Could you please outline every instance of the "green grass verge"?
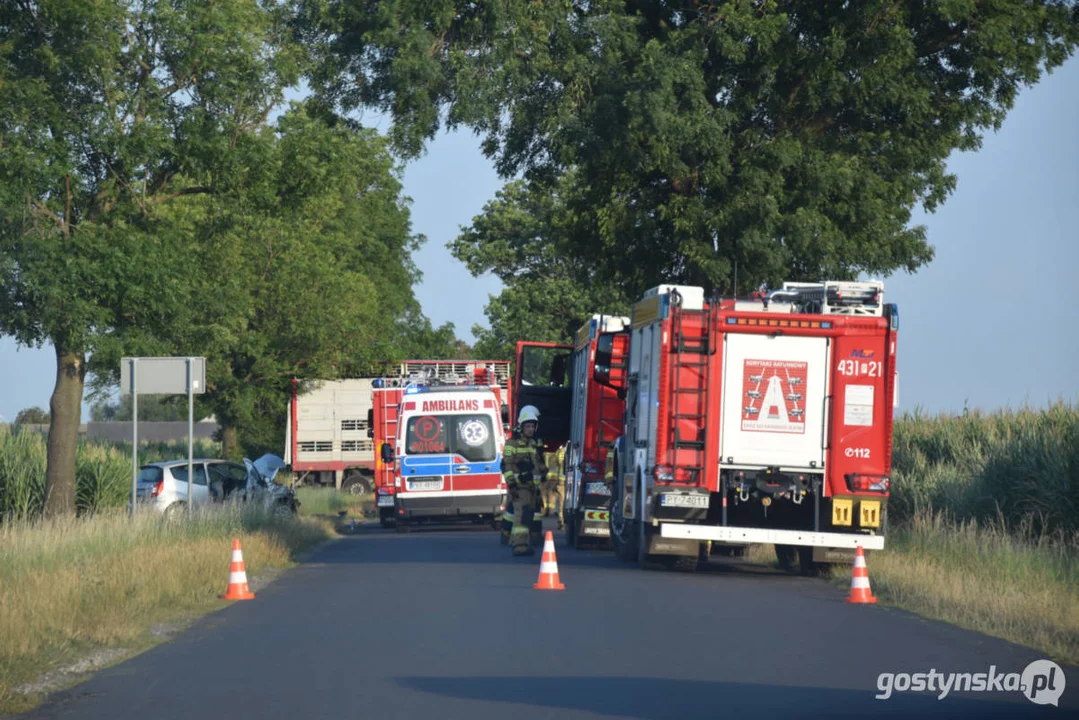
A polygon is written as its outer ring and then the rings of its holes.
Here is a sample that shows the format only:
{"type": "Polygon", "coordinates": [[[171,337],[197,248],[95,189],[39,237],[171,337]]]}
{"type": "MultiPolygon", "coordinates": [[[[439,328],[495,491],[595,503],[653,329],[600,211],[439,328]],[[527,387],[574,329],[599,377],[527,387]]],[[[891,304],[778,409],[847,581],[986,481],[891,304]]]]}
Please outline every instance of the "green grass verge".
{"type": "Polygon", "coordinates": [[[10,521],[0,527],[0,712],[26,710],[41,698],[24,686],[37,682],[46,673],[102,650],[140,651],[158,642],[150,631],[155,625],[188,619],[224,607],[228,602],[218,599],[227,587],[232,539],[240,539],[249,580],[269,569],[292,566],[297,553],[333,536],[331,525],[312,519],[276,519],[263,512],[239,507],[217,507],[200,513],[190,521],[167,522],[155,514],[144,514],[133,521],[116,511],[51,523],[10,521]]]}

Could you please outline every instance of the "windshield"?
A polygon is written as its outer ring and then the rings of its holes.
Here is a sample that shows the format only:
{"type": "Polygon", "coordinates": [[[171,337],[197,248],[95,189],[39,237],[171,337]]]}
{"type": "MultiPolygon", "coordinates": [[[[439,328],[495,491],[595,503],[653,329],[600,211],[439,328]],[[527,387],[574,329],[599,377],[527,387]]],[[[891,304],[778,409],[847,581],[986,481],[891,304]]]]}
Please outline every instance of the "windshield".
{"type": "Polygon", "coordinates": [[[405,452],[409,455],[456,454],[471,462],[492,461],[497,457],[492,418],[486,415],[461,414],[457,415],[426,415],[410,417],[407,422],[405,452]]]}

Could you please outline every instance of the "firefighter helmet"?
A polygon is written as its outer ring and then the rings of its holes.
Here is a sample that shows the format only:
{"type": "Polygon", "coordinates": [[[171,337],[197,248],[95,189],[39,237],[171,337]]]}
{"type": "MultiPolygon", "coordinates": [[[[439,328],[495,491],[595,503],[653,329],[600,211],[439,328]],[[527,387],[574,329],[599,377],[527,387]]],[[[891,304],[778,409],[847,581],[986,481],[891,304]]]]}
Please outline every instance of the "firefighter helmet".
{"type": "Polygon", "coordinates": [[[534,422],[538,425],[540,412],[534,405],[528,405],[521,408],[518,419],[518,426],[520,426],[527,422],[534,422]]]}

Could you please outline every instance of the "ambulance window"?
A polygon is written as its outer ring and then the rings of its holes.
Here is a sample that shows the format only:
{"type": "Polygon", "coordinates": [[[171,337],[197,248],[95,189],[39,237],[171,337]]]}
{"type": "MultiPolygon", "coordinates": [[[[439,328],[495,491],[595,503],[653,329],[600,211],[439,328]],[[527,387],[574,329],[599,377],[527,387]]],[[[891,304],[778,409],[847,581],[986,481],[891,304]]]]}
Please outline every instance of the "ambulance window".
{"type": "Polygon", "coordinates": [[[491,417],[484,415],[477,415],[471,416],[463,415],[454,417],[456,422],[455,443],[455,452],[471,462],[476,462],[494,460],[496,456],[494,428],[491,417]]]}
{"type": "Polygon", "coordinates": [[[490,416],[483,415],[424,415],[410,418],[407,422],[405,452],[410,455],[453,454],[459,455],[471,462],[493,461],[497,456],[493,422],[490,416]]]}

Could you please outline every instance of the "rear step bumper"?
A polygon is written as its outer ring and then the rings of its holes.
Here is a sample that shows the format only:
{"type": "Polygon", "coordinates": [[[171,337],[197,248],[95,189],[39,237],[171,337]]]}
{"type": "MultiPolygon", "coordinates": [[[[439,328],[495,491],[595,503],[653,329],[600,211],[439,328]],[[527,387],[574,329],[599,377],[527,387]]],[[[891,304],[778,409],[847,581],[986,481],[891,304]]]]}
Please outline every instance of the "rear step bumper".
{"type": "Polygon", "coordinates": [[[739,543],[750,543],[854,549],[860,544],[864,550],[883,550],[885,536],[845,533],[835,533],[759,528],[750,528],[722,526],[696,525],[677,523],[661,523],[660,535],[665,538],[721,541],[739,543]]]}
{"type": "Polygon", "coordinates": [[[479,515],[495,515],[500,514],[505,495],[502,491],[465,491],[461,493],[402,493],[396,495],[396,507],[399,518],[449,517],[479,515]]]}

